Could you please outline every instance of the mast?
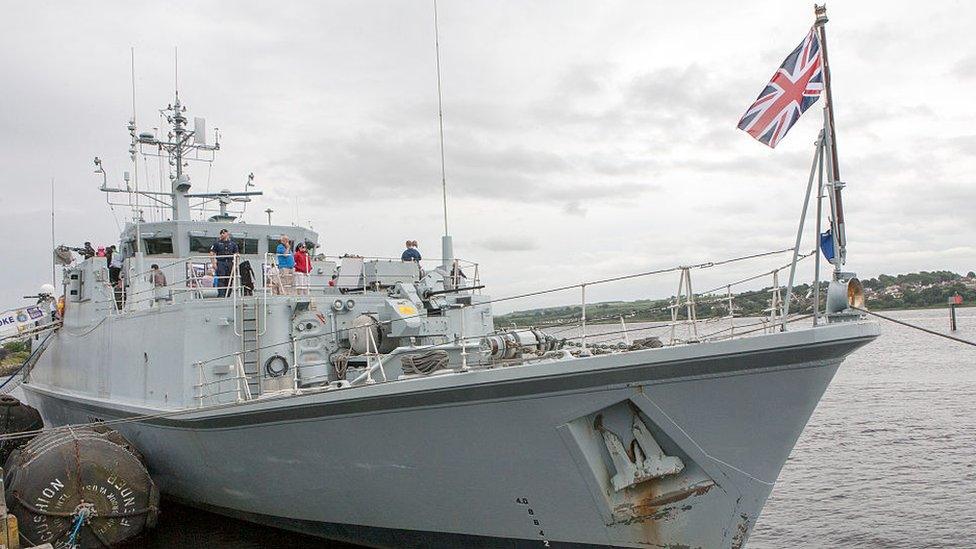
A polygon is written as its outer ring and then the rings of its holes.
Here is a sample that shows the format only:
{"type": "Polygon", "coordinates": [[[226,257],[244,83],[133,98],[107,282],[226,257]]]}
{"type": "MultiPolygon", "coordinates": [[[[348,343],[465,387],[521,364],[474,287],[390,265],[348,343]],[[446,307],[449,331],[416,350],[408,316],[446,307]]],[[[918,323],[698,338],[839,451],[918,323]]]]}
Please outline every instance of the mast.
{"type": "MultiPolygon", "coordinates": [[[[217,201],[220,213],[210,219],[226,222],[235,219],[227,210],[227,205],[233,202],[247,202],[251,196],[263,195],[261,191],[248,191],[253,184],[253,174],[249,175],[244,192],[233,192],[226,190],[212,193],[190,194],[190,178],[185,169],[185,162],[192,161],[211,163],[220,147],[219,130],[215,128],[213,144],[207,142],[205,118],[195,118],[193,128],[188,126],[187,107],[180,101],[177,79],[174,83],[174,102],[159,111],[171,127],[165,136],[158,136],[151,132],[138,132],[136,122],[134,48],[132,54],[132,93],[133,113],[127,126],[131,141],[129,151],[136,175],[134,187],[129,185],[129,172],[125,172],[125,188],[108,187],[105,173],[101,166],[101,161],[96,157],[96,172],[102,175],[103,182],[100,190],[107,193],[125,193],[129,195],[129,207],[133,209],[136,238],[136,258],[141,257],[140,226],[142,222],[142,205],[137,197],[135,203],[131,202],[134,196],[150,200],[150,204],[171,208],[173,221],[191,220],[190,199],[201,199],[192,207],[207,212],[205,205],[217,201]],[[138,183],[138,154],[166,159],[172,170],[169,176],[171,183],[171,192],[140,189],[138,183]]],[[[127,205],[108,200],[110,206],[127,205]]]]}
{"type": "Polygon", "coordinates": [[[846,263],[846,234],[842,195],[842,190],[845,185],[840,178],[832,94],[825,25],[828,21],[825,5],[815,5],[816,27],[821,49],[822,69],[825,91],[824,120],[825,144],[827,148],[827,156],[828,166],[827,173],[831,196],[832,222],[832,231],[837,245],[833,262],[836,272],[846,263]]]}
{"type": "Polygon", "coordinates": [[[172,132],[174,137],[171,149],[172,159],[175,163],[175,175],[171,175],[173,195],[173,210],[174,220],[190,219],[189,204],[187,193],[191,186],[188,177],[183,174],[183,157],[185,142],[189,138],[185,125],[187,120],[184,114],[187,109],[180,104],[178,85],[178,56],[175,61],[176,70],[175,79],[175,101],[167,110],[171,111],[172,115],[168,117],[172,127],[172,132]]]}
{"type": "MultiPolygon", "coordinates": [[[[131,142],[129,150],[131,160],[133,164],[133,184],[137,194],[139,190],[137,147],[138,142],[137,131],[136,114],[137,110],[136,103],[136,88],[134,54],[134,47],[130,47],[131,73],[132,101],[132,115],[128,128],[130,134],[131,142]]],[[[134,252],[140,263],[138,266],[141,270],[141,226],[142,220],[142,210],[136,206],[133,210],[133,222],[135,226],[136,235],[134,252]]]]}

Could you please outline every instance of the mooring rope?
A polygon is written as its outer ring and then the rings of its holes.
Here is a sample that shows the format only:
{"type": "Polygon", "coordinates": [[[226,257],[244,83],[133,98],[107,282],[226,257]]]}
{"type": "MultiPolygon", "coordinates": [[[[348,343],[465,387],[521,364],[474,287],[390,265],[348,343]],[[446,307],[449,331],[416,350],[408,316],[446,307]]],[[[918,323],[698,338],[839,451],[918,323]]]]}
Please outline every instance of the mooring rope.
{"type": "Polygon", "coordinates": [[[960,338],[912,324],[899,320],[871,311],[862,308],[854,307],[850,308],[888,321],[924,332],[933,335],[941,337],[961,343],[976,347],[976,342],[960,338]]]}
{"type": "Polygon", "coordinates": [[[78,535],[87,515],[87,508],[81,508],[77,513],[77,515],[74,521],[74,525],[68,540],[68,547],[74,548],[78,546],[77,541],[78,535]]]}

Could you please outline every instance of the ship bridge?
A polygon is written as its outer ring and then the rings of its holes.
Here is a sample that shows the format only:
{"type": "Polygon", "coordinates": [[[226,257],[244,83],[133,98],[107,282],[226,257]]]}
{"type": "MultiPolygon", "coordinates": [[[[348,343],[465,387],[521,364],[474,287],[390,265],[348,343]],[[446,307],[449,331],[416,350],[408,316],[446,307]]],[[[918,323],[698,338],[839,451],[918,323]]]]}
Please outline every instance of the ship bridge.
{"type": "Polygon", "coordinates": [[[318,234],[312,230],[297,226],[252,224],[215,221],[195,221],[181,220],[143,223],[127,223],[120,237],[122,255],[127,258],[132,257],[136,250],[142,250],[147,259],[184,257],[209,254],[211,246],[217,239],[221,230],[226,228],[230,233],[232,238],[239,246],[241,255],[259,257],[267,253],[274,253],[280,236],[285,235],[293,242],[304,242],[312,256],[318,248],[318,234]]]}

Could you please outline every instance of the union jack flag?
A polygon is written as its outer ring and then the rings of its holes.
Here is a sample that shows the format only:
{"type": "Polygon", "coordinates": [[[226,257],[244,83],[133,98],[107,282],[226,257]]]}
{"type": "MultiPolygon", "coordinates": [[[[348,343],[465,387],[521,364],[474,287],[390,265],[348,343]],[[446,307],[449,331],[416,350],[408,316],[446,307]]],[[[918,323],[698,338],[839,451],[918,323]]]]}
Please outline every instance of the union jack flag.
{"type": "Polygon", "coordinates": [[[738,128],[744,130],[756,139],[772,148],[776,146],[798,119],[819,97],[824,87],[819,37],[814,28],[808,34],[795,50],[790,53],[755,102],[751,105],[738,123],[738,128]]]}

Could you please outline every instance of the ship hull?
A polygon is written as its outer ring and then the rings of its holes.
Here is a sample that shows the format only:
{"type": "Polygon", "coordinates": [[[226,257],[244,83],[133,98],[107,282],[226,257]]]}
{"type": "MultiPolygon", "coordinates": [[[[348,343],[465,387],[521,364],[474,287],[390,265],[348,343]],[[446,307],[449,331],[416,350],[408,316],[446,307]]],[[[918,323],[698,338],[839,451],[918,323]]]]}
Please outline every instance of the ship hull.
{"type": "Polygon", "coordinates": [[[178,413],[98,398],[61,387],[31,383],[23,386],[28,399],[52,426],[158,413],[156,417],[115,425],[146,455],[151,473],[164,494],[187,503],[273,526],[375,547],[742,547],[788,455],[844,357],[878,335],[873,323],[855,322],[749,338],[439,376],[178,413]],[[638,420],[645,425],[665,455],[681,458],[683,471],[616,488],[612,481],[617,472],[604,432],[612,432],[634,451],[629,428],[638,420]]]}

